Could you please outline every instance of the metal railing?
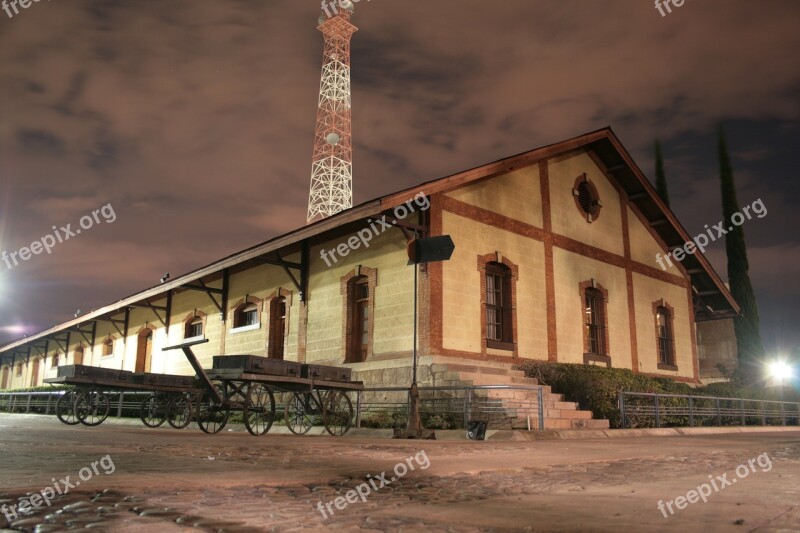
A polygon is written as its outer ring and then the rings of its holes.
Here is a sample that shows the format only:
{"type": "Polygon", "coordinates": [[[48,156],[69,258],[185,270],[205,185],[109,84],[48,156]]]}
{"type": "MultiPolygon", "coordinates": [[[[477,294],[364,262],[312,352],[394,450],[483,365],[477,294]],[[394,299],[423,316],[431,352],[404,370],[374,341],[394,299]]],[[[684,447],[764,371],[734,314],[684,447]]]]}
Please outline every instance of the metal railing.
{"type": "Polygon", "coordinates": [[[800,425],[800,403],[750,399],[632,392],[620,391],[618,398],[621,427],[654,427],[669,427],[773,425],[800,425]]]}
{"type": "MultiPolygon", "coordinates": [[[[484,386],[451,386],[419,387],[419,407],[423,425],[430,429],[445,429],[466,428],[470,421],[485,421],[490,429],[505,429],[518,428],[531,430],[545,428],[544,413],[543,386],[488,385],[484,386]]],[[[404,427],[409,407],[408,387],[372,387],[355,393],[356,427],[404,427]]]]}
{"type": "MultiPolygon", "coordinates": [[[[484,386],[453,386],[419,387],[421,417],[425,426],[434,429],[466,428],[470,421],[485,421],[490,429],[543,429],[545,425],[544,413],[543,386],[505,385],[488,385],[484,386]]],[[[409,408],[408,387],[376,387],[350,393],[355,412],[355,427],[404,427],[409,408]]],[[[0,392],[0,412],[54,414],[57,399],[66,391],[53,391],[25,392],[0,392]]],[[[142,402],[153,393],[145,391],[108,391],[112,416],[122,417],[125,411],[130,416],[137,416],[142,402]]],[[[283,394],[276,396],[278,403],[277,418],[281,419],[283,415],[283,394]]]]}
{"type": "MultiPolygon", "coordinates": [[[[64,390],[56,391],[18,392],[0,392],[0,412],[17,413],[30,413],[55,414],[55,408],[58,397],[64,394],[64,390]]],[[[154,394],[146,391],[129,391],[125,392],[107,392],[109,398],[111,413],[121,418],[126,410],[138,416],[140,406],[144,399],[154,394]]]]}

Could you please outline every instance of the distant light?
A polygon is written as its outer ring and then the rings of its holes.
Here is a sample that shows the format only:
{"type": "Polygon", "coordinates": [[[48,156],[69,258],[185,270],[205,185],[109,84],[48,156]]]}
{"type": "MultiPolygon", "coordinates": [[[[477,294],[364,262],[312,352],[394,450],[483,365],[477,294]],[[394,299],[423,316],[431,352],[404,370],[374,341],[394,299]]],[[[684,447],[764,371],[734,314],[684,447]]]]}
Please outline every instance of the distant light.
{"type": "Polygon", "coordinates": [[[0,327],[0,331],[13,334],[25,334],[28,328],[23,325],[11,325],[9,326],[4,326],[0,327]]]}
{"type": "Polygon", "coordinates": [[[778,381],[779,384],[786,380],[791,379],[793,375],[793,368],[788,364],[784,361],[774,361],[768,365],[769,374],[773,378],[778,381]]]}

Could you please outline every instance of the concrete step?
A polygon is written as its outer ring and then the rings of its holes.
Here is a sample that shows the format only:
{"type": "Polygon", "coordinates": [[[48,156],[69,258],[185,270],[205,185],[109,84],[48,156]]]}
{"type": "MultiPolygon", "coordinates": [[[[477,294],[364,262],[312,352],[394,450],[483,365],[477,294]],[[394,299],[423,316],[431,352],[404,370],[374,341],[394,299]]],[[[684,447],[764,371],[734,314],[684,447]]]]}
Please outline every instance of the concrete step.
{"type": "Polygon", "coordinates": [[[545,429],[609,429],[609,424],[608,420],[580,419],[545,418],[545,429]]]}
{"type": "Polygon", "coordinates": [[[545,418],[568,419],[591,419],[592,415],[591,411],[582,411],[574,409],[545,409],[545,418]]]}

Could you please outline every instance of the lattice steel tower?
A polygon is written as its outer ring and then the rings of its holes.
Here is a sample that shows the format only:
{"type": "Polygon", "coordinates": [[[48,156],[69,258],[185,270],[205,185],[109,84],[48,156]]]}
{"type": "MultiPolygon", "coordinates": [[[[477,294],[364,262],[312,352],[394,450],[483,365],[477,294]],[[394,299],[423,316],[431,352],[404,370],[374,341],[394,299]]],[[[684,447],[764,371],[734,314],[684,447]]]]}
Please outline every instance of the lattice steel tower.
{"type": "Polygon", "coordinates": [[[350,22],[353,12],[352,2],[334,2],[322,3],[326,13],[320,17],[319,30],[324,34],[324,52],[316,126],[307,222],[315,221],[352,207],[352,158],[351,123],[350,43],[352,35],[358,29],[350,22]],[[341,9],[340,4],[347,4],[341,9]]]}

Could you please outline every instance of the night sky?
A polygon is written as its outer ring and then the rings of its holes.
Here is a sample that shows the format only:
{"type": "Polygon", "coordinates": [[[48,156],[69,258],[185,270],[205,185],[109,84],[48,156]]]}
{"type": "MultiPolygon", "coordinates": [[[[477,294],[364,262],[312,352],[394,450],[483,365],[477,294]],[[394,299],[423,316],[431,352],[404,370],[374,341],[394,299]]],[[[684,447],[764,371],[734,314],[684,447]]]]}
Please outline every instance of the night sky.
{"type": "MultiPolygon", "coordinates": [[[[0,344],[35,332],[154,285],[166,271],[175,276],[305,224],[322,45],[317,0],[227,0],[42,0],[10,18],[0,10],[0,251],[13,252],[67,224],[78,229],[81,217],[110,203],[117,220],[109,224],[101,213],[98,224],[11,268],[0,262],[0,344]]],[[[722,220],[714,129],[722,122],[726,130],[741,206],[761,198],[769,214],[743,224],[766,346],[771,353],[800,350],[800,240],[795,200],[800,198],[800,3],[795,0],[689,0],[662,18],[651,0],[434,0],[362,0],[356,7],[352,57],[355,203],[610,125],[647,175],[653,179],[653,141],[662,140],[673,210],[691,235],[722,220]]],[[[720,240],[706,253],[722,278],[728,280],[724,246],[720,240]]]]}

